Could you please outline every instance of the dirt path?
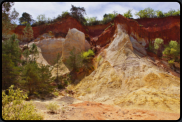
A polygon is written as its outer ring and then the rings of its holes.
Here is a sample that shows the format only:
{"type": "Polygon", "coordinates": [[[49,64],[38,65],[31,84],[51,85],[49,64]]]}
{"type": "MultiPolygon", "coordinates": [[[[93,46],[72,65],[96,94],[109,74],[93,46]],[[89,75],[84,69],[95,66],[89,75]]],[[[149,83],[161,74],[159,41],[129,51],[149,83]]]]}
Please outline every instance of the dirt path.
{"type": "Polygon", "coordinates": [[[42,101],[38,100],[33,100],[33,104],[35,104],[37,111],[43,115],[44,116],[44,120],[178,120],[180,116],[180,114],[169,113],[154,111],[145,110],[133,109],[122,109],[122,108],[118,106],[105,104],[101,103],[85,101],[78,100],[72,97],[66,96],[59,96],[59,97],[49,100],[42,101]],[[55,102],[60,106],[58,111],[55,114],[49,113],[46,107],[46,105],[50,102],[55,102]]]}

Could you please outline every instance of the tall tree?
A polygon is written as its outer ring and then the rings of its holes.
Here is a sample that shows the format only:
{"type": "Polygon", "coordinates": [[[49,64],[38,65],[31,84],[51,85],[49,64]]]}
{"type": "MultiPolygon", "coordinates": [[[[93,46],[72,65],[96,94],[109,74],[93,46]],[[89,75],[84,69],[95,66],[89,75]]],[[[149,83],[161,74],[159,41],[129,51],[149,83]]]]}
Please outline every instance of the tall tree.
{"type": "Polygon", "coordinates": [[[76,51],[75,46],[70,52],[70,56],[69,57],[66,61],[65,65],[71,70],[70,74],[71,76],[71,80],[74,81],[77,77],[76,72],[78,72],[81,66],[81,63],[82,59],[80,54],[76,54],[76,51]]]}
{"type": "Polygon", "coordinates": [[[60,58],[61,58],[60,54],[58,52],[56,59],[55,58],[55,63],[54,67],[57,69],[57,73],[55,74],[57,74],[56,83],[59,84],[59,69],[63,70],[61,68],[61,66],[62,62],[60,58]]]}
{"type": "Polygon", "coordinates": [[[21,15],[23,16],[19,18],[19,21],[20,25],[26,25],[27,23],[31,24],[33,21],[32,16],[29,14],[25,12],[21,15]]]}
{"type": "Polygon", "coordinates": [[[12,12],[10,12],[11,8],[14,4],[13,2],[4,2],[2,5],[2,37],[6,39],[10,37],[9,35],[8,37],[8,33],[16,27],[17,27],[16,22],[17,18],[19,14],[14,8],[12,12]]]}
{"type": "Polygon", "coordinates": [[[160,58],[162,56],[162,52],[164,47],[163,43],[164,45],[164,43],[163,39],[160,38],[156,38],[154,44],[154,49],[158,50],[157,51],[157,54],[160,58]]]}
{"type": "Polygon", "coordinates": [[[131,13],[132,10],[128,10],[125,14],[124,12],[124,17],[128,18],[132,18],[133,17],[131,13]]]}
{"type": "Polygon", "coordinates": [[[28,43],[32,38],[33,40],[33,32],[32,28],[29,23],[28,23],[24,29],[23,34],[24,32],[25,38],[26,36],[28,43]]]}
{"type": "Polygon", "coordinates": [[[152,8],[148,7],[148,8],[143,9],[145,10],[140,10],[140,11],[135,13],[135,15],[141,18],[153,18],[155,14],[154,10],[152,8]]]}
{"type": "Polygon", "coordinates": [[[17,82],[19,77],[20,71],[20,69],[19,64],[21,63],[20,59],[21,53],[21,51],[19,47],[18,40],[17,41],[16,37],[14,33],[7,41],[2,42],[2,87],[3,89],[7,89],[10,85],[14,84],[14,86],[17,82]]]}
{"type": "Polygon", "coordinates": [[[156,11],[155,12],[158,18],[159,17],[164,17],[164,15],[162,11],[158,10],[156,11]]]}
{"type": "Polygon", "coordinates": [[[71,5],[71,10],[70,8],[71,14],[72,16],[76,18],[82,23],[86,22],[85,17],[84,19],[84,14],[86,14],[85,9],[84,7],[77,7],[73,5],[71,5]]]}

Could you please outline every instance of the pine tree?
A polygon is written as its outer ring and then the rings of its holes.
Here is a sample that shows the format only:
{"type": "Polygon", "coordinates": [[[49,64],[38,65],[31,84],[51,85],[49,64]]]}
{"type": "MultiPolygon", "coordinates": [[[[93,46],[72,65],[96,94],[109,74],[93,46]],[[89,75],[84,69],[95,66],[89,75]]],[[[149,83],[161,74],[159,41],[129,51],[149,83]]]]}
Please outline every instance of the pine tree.
{"type": "Polygon", "coordinates": [[[17,41],[16,37],[14,33],[9,39],[3,42],[2,43],[2,87],[3,89],[7,89],[10,85],[15,84],[17,83],[19,79],[20,69],[21,67],[19,65],[21,62],[20,58],[21,54],[21,51],[18,44],[18,39],[17,41]]]}
{"type": "MultiPolygon", "coordinates": [[[[27,27],[25,27],[23,32],[25,36],[26,37],[28,42],[33,38],[33,32],[32,28],[28,22],[26,26],[27,27]]],[[[28,45],[27,44],[27,46],[28,46],[28,45]]]]}
{"type": "MultiPolygon", "coordinates": [[[[60,59],[61,57],[59,53],[58,53],[56,58],[54,62],[55,62],[54,68],[55,67],[57,69],[57,73],[55,74],[57,74],[56,83],[59,84],[59,70],[64,70],[61,68],[62,60],[60,59]]],[[[61,79],[60,78],[60,80],[61,80],[61,79]]]]}

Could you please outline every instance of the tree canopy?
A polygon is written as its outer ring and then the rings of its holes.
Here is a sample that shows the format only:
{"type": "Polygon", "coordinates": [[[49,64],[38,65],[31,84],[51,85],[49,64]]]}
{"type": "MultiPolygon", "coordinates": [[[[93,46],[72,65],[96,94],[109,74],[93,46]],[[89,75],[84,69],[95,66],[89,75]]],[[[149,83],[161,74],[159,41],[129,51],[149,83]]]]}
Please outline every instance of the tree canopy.
{"type": "Polygon", "coordinates": [[[71,5],[71,10],[70,8],[71,14],[72,16],[76,18],[83,24],[85,21],[86,23],[85,17],[84,19],[84,14],[86,14],[85,8],[83,7],[77,7],[73,5],[71,5]]]}
{"type": "Polygon", "coordinates": [[[10,12],[11,8],[14,4],[13,2],[4,2],[2,5],[2,37],[5,38],[9,38],[10,36],[8,34],[9,31],[12,30],[17,26],[16,23],[15,23],[19,14],[14,8],[12,12],[10,12]]]}
{"type": "Polygon", "coordinates": [[[132,18],[133,17],[131,13],[132,10],[128,10],[125,14],[124,12],[124,17],[128,18],[132,18]]]}
{"type": "Polygon", "coordinates": [[[33,21],[32,16],[29,14],[25,12],[21,15],[23,16],[19,18],[19,21],[20,25],[26,25],[27,23],[31,24],[33,21]]]}

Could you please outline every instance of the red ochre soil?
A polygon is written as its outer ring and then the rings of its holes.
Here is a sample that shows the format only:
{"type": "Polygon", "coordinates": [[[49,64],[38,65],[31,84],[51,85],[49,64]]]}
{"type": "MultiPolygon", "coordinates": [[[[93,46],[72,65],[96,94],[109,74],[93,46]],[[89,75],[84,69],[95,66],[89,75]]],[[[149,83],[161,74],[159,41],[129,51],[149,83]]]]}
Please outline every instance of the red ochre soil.
{"type": "Polygon", "coordinates": [[[74,110],[73,108],[68,112],[63,115],[61,115],[65,117],[60,119],[73,120],[177,120],[180,118],[180,114],[168,113],[157,111],[144,110],[136,109],[125,109],[118,106],[116,106],[105,104],[93,102],[85,101],[85,102],[74,104],[69,105],[74,107],[74,110]]]}
{"type": "MultiPolygon", "coordinates": [[[[140,38],[144,38],[145,39],[147,44],[146,47],[148,46],[148,41],[146,40],[153,40],[156,38],[161,38],[163,39],[165,44],[166,44],[171,40],[175,40],[179,41],[180,39],[180,16],[173,16],[161,18],[156,18],[136,19],[130,19],[126,18],[121,15],[118,15],[114,20],[104,25],[86,26],[81,25],[76,19],[70,16],[67,16],[64,18],[59,22],[45,26],[40,26],[32,27],[34,32],[34,38],[36,38],[40,35],[47,32],[51,31],[56,35],[61,36],[66,35],[69,29],[76,28],[84,33],[89,35],[91,42],[90,42],[92,46],[94,46],[98,45],[102,47],[109,43],[111,41],[116,28],[117,23],[118,24],[123,24],[124,26],[123,27],[130,36],[132,32],[135,36],[131,35],[140,42],[140,38]],[[114,26],[111,27],[106,30],[105,29],[111,24],[109,23],[114,23],[114,26]],[[142,25],[144,26],[139,26],[142,25]]],[[[23,26],[19,25],[13,32],[19,35],[23,35],[23,30],[25,26],[23,26]]]]}

